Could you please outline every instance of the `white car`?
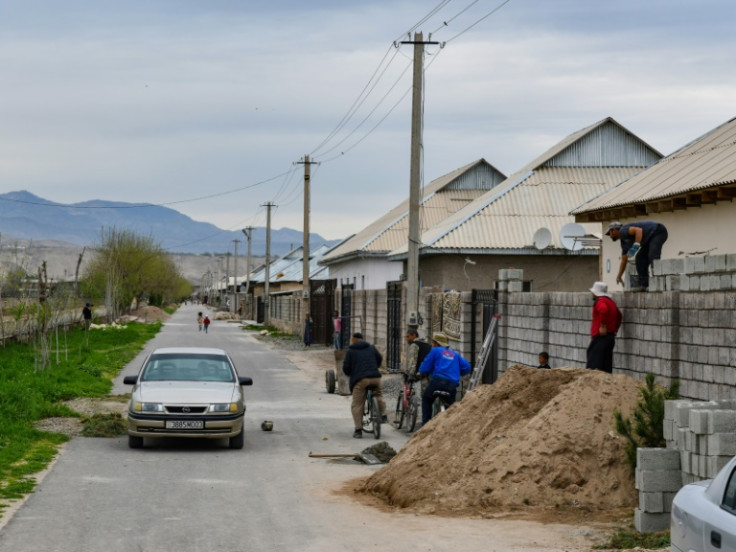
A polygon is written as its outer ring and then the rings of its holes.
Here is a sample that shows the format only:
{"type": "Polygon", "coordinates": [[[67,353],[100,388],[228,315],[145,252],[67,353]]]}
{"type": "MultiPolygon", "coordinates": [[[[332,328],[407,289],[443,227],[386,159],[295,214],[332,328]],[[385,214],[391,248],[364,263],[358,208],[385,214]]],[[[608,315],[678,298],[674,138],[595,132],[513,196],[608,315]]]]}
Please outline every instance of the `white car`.
{"type": "Polygon", "coordinates": [[[736,552],[736,456],[717,474],[714,479],[694,483],[684,486],[675,496],[671,511],[671,528],[670,535],[672,552],[702,552],[709,551],[736,552]]]}
{"type": "Polygon", "coordinates": [[[141,448],[145,438],[178,437],[205,438],[228,438],[230,448],[239,449],[244,445],[243,422],[246,408],[241,386],[252,385],[252,378],[239,376],[227,352],[221,349],[177,347],[156,349],[146,360],[138,376],[125,376],[124,384],[134,385],[128,411],[128,435],[130,448],[141,448]]]}

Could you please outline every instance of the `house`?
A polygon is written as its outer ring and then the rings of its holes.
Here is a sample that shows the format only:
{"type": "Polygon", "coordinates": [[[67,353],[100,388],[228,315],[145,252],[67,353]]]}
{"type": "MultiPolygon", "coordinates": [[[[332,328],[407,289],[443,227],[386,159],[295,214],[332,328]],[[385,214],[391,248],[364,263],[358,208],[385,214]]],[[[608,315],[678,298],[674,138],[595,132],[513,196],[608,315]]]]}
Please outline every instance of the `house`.
{"type": "MultiPolygon", "coordinates": [[[[399,280],[403,271],[401,264],[387,261],[387,256],[391,251],[407,243],[409,222],[409,198],[356,234],[340,244],[322,258],[320,264],[329,267],[329,278],[337,280],[339,287],[351,287],[356,290],[369,289],[385,289],[387,282],[399,280]]],[[[484,159],[479,159],[433,181],[423,189],[421,203],[421,230],[428,230],[507,178],[484,159]]]]}
{"type": "MultiPolygon", "coordinates": [[[[600,223],[577,224],[570,212],[574,207],[640,172],[660,159],[662,155],[613,119],[608,117],[569,136],[517,171],[500,184],[424,232],[421,238],[419,269],[421,286],[461,290],[492,288],[500,269],[512,268],[523,269],[525,277],[524,289],[537,291],[578,291],[587,289],[599,276],[600,223]]],[[[395,261],[406,261],[407,246],[405,241],[386,257],[395,261]]]]}
{"type": "MultiPolygon", "coordinates": [[[[611,187],[571,211],[578,223],[597,226],[596,232],[603,232],[612,220],[624,223],[643,220],[654,220],[667,226],[669,237],[662,250],[662,260],[673,260],[659,268],[673,274],[714,273],[705,265],[722,261],[724,266],[729,255],[736,253],[736,242],[732,234],[736,228],[736,143],[736,117],[726,122],[674,152],[646,170],[611,187]]],[[[621,255],[620,245],[607,238],[602,243],[600,278],[613,289],[621,255]]],[[[669,282],[677,281],[676,289],[692,289],[690,280],[668,278],[669,282]]],[[[709,277],[708,289],[726,289],[709,277]]],[[[666,285],[652,286],[654,279],[650,282],[650,290],[673,289],[666,285]]],[[[700,286],[697,278],[691,284],[700,286]]],[[[736,287],[736,283],[731,283],[729,289],[736,287]]],[[[634,270],[630,263],[629,270],[634,270]]]]}

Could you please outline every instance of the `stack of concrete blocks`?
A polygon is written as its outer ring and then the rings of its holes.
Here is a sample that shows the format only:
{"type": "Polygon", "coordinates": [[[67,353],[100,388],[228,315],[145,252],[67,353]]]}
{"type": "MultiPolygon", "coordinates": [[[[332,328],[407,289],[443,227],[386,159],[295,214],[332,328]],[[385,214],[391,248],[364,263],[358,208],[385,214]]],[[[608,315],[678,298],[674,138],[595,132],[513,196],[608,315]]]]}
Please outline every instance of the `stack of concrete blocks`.
{"type": "Polygon", "coordinates": [[[637,453],[637,466],[635,472],[635,485],[639,493],[639,507],[635,509],[635,528],[641,533],[650,533],[663,531],[669,529],[671,507],[674,496],[681,486],[680,455],[678,450],[663,448],[638,448],[637,453]]]}
{"type": "Polygon", "coordinates": [[[637,452],[636,487],[639,492],[639,507],[635,512],[635,526],[641,533],[662,531],[668,528],[672,501],[676,493],[682,486],[693,482],[714,478],[720,470],[736,453],[736,399],[708,401],[673,400],[665,402],[665,409],[663,430],[667,448],[640,448],[637,452]]]}
{"type": "Polygon", "coordinates": [[[668,447],[680,451],[682,480],[683,485],[697,481],[713,478],[718,472],[736,453],[736,400],[727,399],[710,401],[689,401],[685,400],[665,401],[664,434],[668,447]]]}
{"type": "Polygon", "coordinates": [[[650,280],[649,291],[711,291],[736,289],[736,254],[694,256],[677,259],[666,259],[655,261],[652,267],[653,276],[650,280]]]}

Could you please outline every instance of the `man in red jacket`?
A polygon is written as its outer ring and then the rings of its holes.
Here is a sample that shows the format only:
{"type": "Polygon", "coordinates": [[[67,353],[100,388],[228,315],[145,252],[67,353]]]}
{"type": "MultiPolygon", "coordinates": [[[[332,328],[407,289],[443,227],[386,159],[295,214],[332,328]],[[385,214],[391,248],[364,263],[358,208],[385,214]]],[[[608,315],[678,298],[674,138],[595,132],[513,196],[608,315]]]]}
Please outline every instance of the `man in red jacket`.
{"type": "Polygon", "coordinates": [[[595,282],[590,290],[594,300],[591,328],[591,341],[587,350],[587,359],[586,368],[599,370],[609,373],[613,372],[613,352],[616,334],[621,324],[622,316],[616,304],[609,294],[607,284],[603,282],[595,282]]]}

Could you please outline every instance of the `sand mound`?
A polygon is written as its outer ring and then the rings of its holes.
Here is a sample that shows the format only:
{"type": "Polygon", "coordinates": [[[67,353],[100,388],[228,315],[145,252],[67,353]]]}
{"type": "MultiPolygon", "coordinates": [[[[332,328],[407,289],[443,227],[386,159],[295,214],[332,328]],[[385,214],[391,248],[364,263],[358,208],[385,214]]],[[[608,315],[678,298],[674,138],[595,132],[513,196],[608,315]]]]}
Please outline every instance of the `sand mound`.
{"type": "Polygon", "coordinates": [[[628,416],[638,401],[641,382],[626,376],[576,368],[543,370],[514,365],[495,384],[478,387],[448,410],[421,429],[389,464],[365,481],[358,491],[375,495],[395,507],[412,509],[425,513],[475,515],[494,515],[533,510],[596,512],[635,507],[638,499],[630,469],[625,460],[624,439],[615,432],[613,414],[616,408],[628,416]]]}
{"type": "Polygon", "coordinates": [[[133,312],[132,315],[135,321],[147,323],[155,321],[163,321],[169,319],[170,315],[158,307],[147,305],[146,306],[142,306],[133,312]]]}

